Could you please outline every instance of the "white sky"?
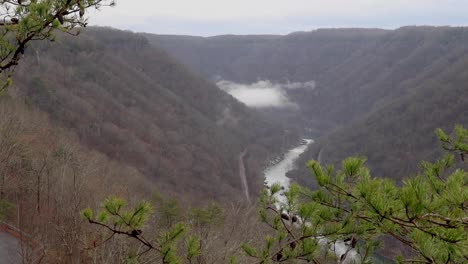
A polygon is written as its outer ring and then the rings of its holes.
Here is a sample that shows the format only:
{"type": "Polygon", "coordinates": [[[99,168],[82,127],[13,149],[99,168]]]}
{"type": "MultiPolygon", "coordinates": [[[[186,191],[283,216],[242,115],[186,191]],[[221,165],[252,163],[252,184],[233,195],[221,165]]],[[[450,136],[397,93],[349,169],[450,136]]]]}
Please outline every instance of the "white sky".
{"type": "Polygon", "coordinates": [[[91,14],[90,24],[108,26],[135,31],[165,34],[211,35],[228,34],[285,34],[295,31],[301,31],[324,27],[369,27],[392,28],[408,25],[468,25],[468,0],[228,0],[117,0],[117,6],[113,8],[104,8],[101,12],[91,14]]]}

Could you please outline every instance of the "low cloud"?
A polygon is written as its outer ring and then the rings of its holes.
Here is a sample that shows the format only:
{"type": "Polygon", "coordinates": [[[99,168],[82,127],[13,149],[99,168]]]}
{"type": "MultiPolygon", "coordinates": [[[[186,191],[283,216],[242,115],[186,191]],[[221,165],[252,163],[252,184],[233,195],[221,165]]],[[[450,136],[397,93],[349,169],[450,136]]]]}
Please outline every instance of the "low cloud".
{"type": "Polygon", "coordinates": [[[267,80],[263,80],[250,84],[241,84],[224,80],[216,82],[219,88],[227,92],[240,101],[250,107],[259,108],[295,108],[299,107],[295,103],[291,102],[287,95],[287,90],[292,89],[315,89],[315,82],[311,81],[303,83],[297,82],[290,82],[282,84],[280,83],[274,83],[267,80]]]}
{"type": "Polygon", "coordinates": [[[315,89],[316,85],[316,82],[312,80],[313,81],[303,82],[288,82],[284,84],[280,84],[281,86],[287,89],[308,89],[312,90],[315,89]]]}

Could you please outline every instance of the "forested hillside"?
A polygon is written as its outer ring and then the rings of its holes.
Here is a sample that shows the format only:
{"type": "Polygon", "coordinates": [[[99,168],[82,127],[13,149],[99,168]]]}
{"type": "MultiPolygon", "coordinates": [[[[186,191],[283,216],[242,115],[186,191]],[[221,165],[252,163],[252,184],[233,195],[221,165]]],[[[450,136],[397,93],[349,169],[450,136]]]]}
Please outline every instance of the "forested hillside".
{"type": "MultiPolygon", "coordinates": [[[[466,124],[468,89],[466,85],[466,76],[468,28],[444,27],[404,27],[396,30],[350,29],[328,29],[270,37],[227,36],[195,39],[180,37],[185,44],[173,45],[174,37],[150,35],[153,44],[164,47],[170,54],[180,54],[179,59],[207,76],[220,76],[224,79],[247,83],[260,79],[279,81],[299,81],[316,80],[316,86],[313,92],[294,90],[287,94],[301,109],[297,114],[310,121],[302,126],[318,126],[324,136],[303,157],[299,164],[302,169],[307,159],[316,159],[322,147],[322,162],[336,162],[347,156],[359,154],[369,157],[369,165],[379,175],[400,179],[410,173],[416,173],[419,160],[433,158],[437,149],[436,139],[433,132],[438,126],[448,129],[456,123],[466,124]],[[220,47],[238,50],[237,54],[224,57],[219,54],[220,47]],[[219,65],[221,58],[230,62],[211,70],[210,65],[219,65]],[[236,39],[230,45],[224,44],[228,39],[236,39]]],[[[304,168],[297,175],[308,175],[304,168]]]]}
{"type": "MultiPolygon", "coordinates": [[[[352,155],[362,155],[369,158],[368,163],[375,175],[399,180],[414,175],[419,169],[419,160],[434,160],[441,152],[434,130],[439,127],[448,130],[455,124],[468,124],[468,94],[466,65],[468,65],[468,50],[464,44],[468,37],[468,28],[409,28],[401,29],[386,37],[372,49],[354,59],[358,63],[362,59],[368,66],[356,67],[357,63],[341,66],[336,72],[345,78],[337,78],[332,87],[349,87],[341,94],[330,95],[327,100],[339,110],[341,104],[347,104],[355,111],[360,109],[361,113],[350,123],[343,119],[344,126],[318,141],[303,157],[300,163],[304,164],[309,159],[316,159],[321,150],[322,163],[336,163],[345,157],[352,155]],[[343,102],[343,98],[351,98],[351,104],[343,102]],[[343,74],[353,68],[356,69],[347,75],[343,74]],[[366,76],[368,81],[358,81],[366,76]],[[365,106],[372,105],[370,109],[365,106]]],[[[336,110],[336,118],[340,118],[341,112],[336,110]]],[[[302,169],[300,175],[307,175],[306,171],[302,169]]]]}
{"type": "Polygon", "coordinates": [[[371,43],[375,42],[388,31],[377,29],[320,29],[312,32],[297,32],[285,36],[275,35],[244,36],[228,35],[203,38],[204,37],[176,36],[145,34],[151,43],[164,49],[180,61],[209,78],[220,77],[228,80],[240,82],[252,82],[258,79],[266,79],[274,81],[307,81],[318,78],[328,70],[335,67],[348,58],[350,54],[367,47],[371,43]]]}
{"type": "MultiPolygon", "coordinates": [[[[456,63],[449,65],[439,73],[434,74],[423,81],[412,83],[413,87],[410,93],[380,107],[376,110],[322,138],[305,153],[300,160],[300,164],[305,164],[307,160],[320,158],[321,162],[337,164],[346,157],[353,155],[360,155],[368,158],[368,163],[374,175],[384,177],[389,177],[399,181],[413,176],[420,171],[420,160],[432,161],[441,156],[443,152],[435,133],[436,128],[448,130],[454,124],[468,124],[468,93],[466,68],[468,64],[468,56],[464,55],[456,63]]],[[[304,166],[292,174],[303,183],[314,184],[311,177],[304,177],[308,173],[304,166]]]]}
{"type": "MultiPolygon", "coordinates": [[[[312,32],[298,32],[283,36],[236,36],[230,35],[205,38],[199,37],[158,35],[145,34],[151,43],[166,50],[170,54],[194,70],[208,78],[216,80],[221,79],[243,83],[250,83],[259,80],[268,80],[274,82],[302,82],[315,81],[317,85],[314,91],[296,89],[287,91],[288,96],[301,107],[295,114],[303,118],[297,118],[303,127],[320,128],[322,132],[335,126],[336,122],[322,106],[326,103],[320,96],[331,91],[325,81],[338,75],[333,74],[335,68],[348,60],[351,55],[372,45],[388,32],[378,29],[320,29],[312,32]]],[[[271,116],[281,117],[281,114],[275,113],[271,116]]],[[[292,119],[289,114],[283,119],[292,119]]]]}
{"type": "Polygon", "coordinates": [[[62,35],[53,43],[38,43],[31,47],[25,58],[25,63],[17,70],[14,86],[27,103],[36,106],[50,114],[51,119],[57,124],[77,134],[81,143],[108,156],[113,160],[135,167],[162,189],[177,193],[184,193],[198,197],[221,199],[233,197],[240,189],[239,169],[237,164],[238,156],[245,148],[249,154],[248,164],[250,183],[258,187],[261,180],[258,174],[266,159],[278,151],[277,141],[281,138],[283,129],[279,126],[259,119],[256,113],[238,102],[209,82],[205,81],[174,61],[164,52],[151,46],[144,37],[129,32],[100,28],[85,30],[78,39],[62,35]]]}
{"type": "Polygon", "coordinates": [[[2,260],[7,261],[10,256],[20,256],[22,261],[30,264],[35,259],[42,258],[44,263],[81,263],[80,255],[90,231],[77,217],[81,209],[86,206],[99,204],[101,200],[110,195],[119,195],[133,200],[150,197],[156,186],[134,168],[112,160],[101,153],[89,149],[83,146],[72,133],[54,125],[45,113],[30,105],[25,105],[22,99],[15,99],[5,93],[0,100],[0,217],[2,225],[2,242],[5,242],[4,223],[8,223],[28,234],[16,245],[3,251],[2,260]],[[38,247],[30,248],[31,239],[40,243],[38,247]]]}
{"type": "Polygon", "coordinates": [[[90,23],[151,32],[277,32],[314,25],[402,25],[416,21],[463,23],[466,19],[452,3],[426,5],[401,3],[382,6],[366,3],[316,6],[312,3],[282,4],[272,2],[247,5],[240,2],[209,4],[166,3],[106,0],[17,0],[0,2],[0,248],[0,263],[162,263],[166,264],[269,263],[382,263],[465,263],[468,258],[468,181],[468,27],[409,26],[391,30],[372,28],[330,28],[279,35],[226,35],[207,37],[148,34],[102,27],[87,27],[90,23]]]}

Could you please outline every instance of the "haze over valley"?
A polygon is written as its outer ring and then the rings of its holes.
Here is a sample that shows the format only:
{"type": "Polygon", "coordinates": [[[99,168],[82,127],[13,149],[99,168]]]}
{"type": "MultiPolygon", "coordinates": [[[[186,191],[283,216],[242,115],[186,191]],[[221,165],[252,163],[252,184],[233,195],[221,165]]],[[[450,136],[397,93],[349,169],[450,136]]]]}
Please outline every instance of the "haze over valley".
{"type": "MultiPolygon", "coordinates": [[[[320,149],[324,147],[323,161],[336,162],[350,155],[364,155],[369,158],[369,166],[377,170],[378,174],[399,179],[417,172],[418,160],[434,158],[438,152],[434,146],[437,140],[433,131],[439,127],[448,129],[455,123],[466,124],[466,101],[468,89],[464,87],[461,73],[466,62],[464,41],[468,36],[468,29],[460,27],[404,27],[394,30],[360,29],[324,29],[307,32],[298,32],[283,36],[224,36],[201,38],[181,36],[149,35],[149,39],[207,78],[222,78],[221,86],[231,88],[237,96],[249,103],[259,97],[255,93],[269,91],[258,100],[268,100],[280,107],[259,108],[264,112],[270,112],[276,121],[282,121],[301,129],[303,135],[311,132],[317,141],[311,148],[308,155],[302,158],[301,164],[317,156],[320,149]],[[311,83],[310,89],[288,89],[280,83],[302,83],[311,83]],[[235,85],[236,82],[251,84],[247,85],[235,85]]],[[[300,174],[307,175],[307,171],[303,169],[300,174]]]]}
{"type": "Polygon", "coordinates": [[[234,2],[224,7],[210,1],[187,4],[184,9],[172,3],[129,1],[111,10],[112,1],[53,1],[1,2],[3,21],[0,25],[0,107],[0,250],[0,264],[7,254],[9,263],[198,263],[396,263],[397,255],[412,263],[462,263],[466,256],[467,227],[468,95],[468,29],[464,14],[450,2],[442,6],[435,1],[396,1],[378,6],[374,1],[356,1],[355,5],[296,1],[287,4],[271,3],[271,9],[263,8],[269,1],[254,2],[248,11],[234,2]],[[138,3],[145,3],[140,13],[132,12],[138,3]],[[424,15],[430,11],[440,15],[438,19],[424,15]],[[94,9],[104,9],[100,19],[94,9]],[[252,21],[250,27],[241,21],[252,21]]]}

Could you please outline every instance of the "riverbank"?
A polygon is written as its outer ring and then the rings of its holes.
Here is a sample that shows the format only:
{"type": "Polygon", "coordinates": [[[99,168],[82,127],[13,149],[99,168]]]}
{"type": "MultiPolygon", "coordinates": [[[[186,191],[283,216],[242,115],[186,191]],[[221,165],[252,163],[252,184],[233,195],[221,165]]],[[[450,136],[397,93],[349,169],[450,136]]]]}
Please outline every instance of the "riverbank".
{"type": "Polygon", "coordinates": [[[272,184],[278,183],[286,189],[288,188],[290,183],[291,179],[286,176],[288,171],[294,169],[295,163],[297,159],[302,153],[306,151],[309,146],[314,141],[311,139],[303,139],[298,146],[295,147],[284,153],[282,159],[278,161],[264,170],[264,183],[267,187],[271,187],[272,184]]]}
{"type": "MultiPolygon", "coordinates": [[[[305,152],[310,145],[314,142],[312,139],[304,139],[305,143],[298,146],[286,152],[283,159],[276,164],[268,168],[264,171],[265,179],[264,185],[269,188],[274,184],[280,184],[282,190],[277,194],[275,196],[279,202],[276,204],[277,210],[283,211],[282,207],[286,204],[286,199],[283,193],[288,190],[292,179],[287,177],[287,173],[295,168],[295,163],[301,154],[305,152]]],[[[339,258],[346,256],[342,263],[353,263],[359,259],[359,255],[356,250],[352,248],[343,241],[339,240],[334,242],[330,242],[325,238],[317,238],[320,244],[324,247],[330,247],[330,250],[339,258]]]]}

